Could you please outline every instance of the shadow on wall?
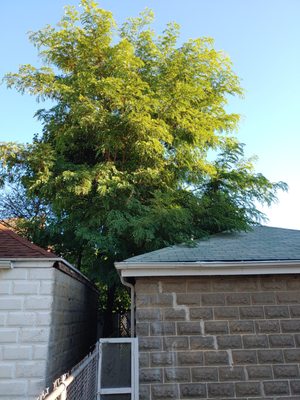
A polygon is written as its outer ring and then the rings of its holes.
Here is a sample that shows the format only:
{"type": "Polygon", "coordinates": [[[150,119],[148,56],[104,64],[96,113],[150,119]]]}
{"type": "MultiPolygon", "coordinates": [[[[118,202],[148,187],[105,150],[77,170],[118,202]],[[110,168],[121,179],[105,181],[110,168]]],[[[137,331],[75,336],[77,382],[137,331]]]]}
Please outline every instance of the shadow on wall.
{"type": "Polygon", "coordinates": [[[97,325],[98,303],[99,292],[91,283],[91,282],[60,264],[56,264],[55,272],[54,291],[53,296],[51,329],[50,334],[46,381],[47,386],[51,386],[53,381],[62,374],[69,370],[83,358],[87,355],[91,348],[98,339],[97,332],[97,325]]]}

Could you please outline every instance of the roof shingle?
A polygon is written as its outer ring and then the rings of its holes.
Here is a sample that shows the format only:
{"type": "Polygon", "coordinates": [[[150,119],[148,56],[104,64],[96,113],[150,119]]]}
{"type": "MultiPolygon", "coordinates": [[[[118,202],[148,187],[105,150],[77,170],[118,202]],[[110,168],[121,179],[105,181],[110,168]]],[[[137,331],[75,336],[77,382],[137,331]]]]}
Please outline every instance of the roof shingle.
{"type": "Polygon", "coordinates": [[[23,238],[15,233],[4,225],[0,223],[0,259],[6,259],[29,258],[58,258],[55,254],[51,253],[23,238]]]}
{"type": "Polygon", "coordinates": [[[159,250],[129,258],[124,262],[137,263],[182,262],[199,262],[258,261],[300,260],[300,230],[277,228],[262,226],[258,226],[247,232],[241,232],[233,233],[231,232],[213,235],[207,239],[197,241],[196,245],[192,247],[181,245],[170,246],[159,250]]]}

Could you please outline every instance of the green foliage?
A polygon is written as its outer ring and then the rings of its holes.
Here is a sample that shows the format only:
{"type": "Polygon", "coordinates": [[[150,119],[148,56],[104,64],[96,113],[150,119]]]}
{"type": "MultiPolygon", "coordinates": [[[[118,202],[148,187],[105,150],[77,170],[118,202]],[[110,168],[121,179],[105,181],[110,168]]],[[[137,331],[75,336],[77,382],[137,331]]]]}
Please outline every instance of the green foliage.
{"type": "Polygon", "coordinates": [[[252,160],[244,159],[243,148],[233,137],[239,121],[239,115],[225,111],[229,95],[243,95],[238,79],[232,69],[230,60],[222,51],[214,50],[212,38],[200,38],[178,45],[179,29],[178,24],[169,24],[160,36],[151,31],[152,12],[147,10],[137,18],[131,18],[118,29],[110,12],[100,9],[92,0],[81,0],[81,13],[71,7],[67,8],[64,16],[56,28],[49,26],[29,36],[38,51],[45,66],[38,68],[28,65],[21,66],[19,72],[5,75],[6,86],[34,95],[40,101],[51,100],[53,105],[49,110],[41,109],[35,114],[43,125],[43,133],[28,145],[5,144],[1,145],[2,181],[6,181],[18,167],[22,172],[21,181],[28,200],[38,198],[48,209],[43,214],[43,226],[54,249],[109,288],[117,284],[112,267],[113,262],[140,253],[178,242],[187,242],[214,232],[246,229],[260,221],[263,216],[256,208],[257,201],[269,204],[276,200],[276,190],[285,188],[283,183],[271,183],[263,175],[255,173],[252,160]],[[213,160],[208,155],[212,152],[218,156],[213,160]]]}

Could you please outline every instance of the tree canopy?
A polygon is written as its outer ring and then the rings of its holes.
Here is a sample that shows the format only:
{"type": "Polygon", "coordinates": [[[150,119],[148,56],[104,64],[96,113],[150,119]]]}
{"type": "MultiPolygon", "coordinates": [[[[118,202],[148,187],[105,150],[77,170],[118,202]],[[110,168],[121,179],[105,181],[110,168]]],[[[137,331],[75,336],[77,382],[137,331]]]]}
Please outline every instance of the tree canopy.
{"type": "Polygon", "coordinates": [[[107,279],[113,287],[110,272],[114,261],[179,242],[188,242],[212,233],[228,230],[244,230],[261,221],[264,216],[257,209],[257,203],[270,204],[276,199],[276,190],[286,188],[282,182],[273,183],[261,174],[255,172],[253,160],[244,158],[243,146],[235,137],[240,115],[228,112],[226,106],[230,96],[242,96],[242,91],[238,78],[232,69],[231,61],[224,52],[215,50],[212,38],[200,38],[181,43],[179,39],[179,25],[170,23],[159,36],[151,28],[153,14],[149,10],[117,27],[111,13],[100,8],[92,0],[82,0],[80,11],[69,6],[57,27],[48,26],[30,35],[30,40],[37,47],[43,66],[39,68],[27,64],[20,67],[19,72],[6,75],[5,82],[8,87],[34,95],[40,101],[51,100],[51,108],[38,110],[36,116],[42,123],[43,131],[29,144],[2,143],[1,148],[1,183],[18,181],[24,189],[24,196],[29,205],[38,199],[39,211],[26,218],[27,233],[30,237],[30,224],[44,232],[40,244],[48,245],[98,280],[107,279]]]}

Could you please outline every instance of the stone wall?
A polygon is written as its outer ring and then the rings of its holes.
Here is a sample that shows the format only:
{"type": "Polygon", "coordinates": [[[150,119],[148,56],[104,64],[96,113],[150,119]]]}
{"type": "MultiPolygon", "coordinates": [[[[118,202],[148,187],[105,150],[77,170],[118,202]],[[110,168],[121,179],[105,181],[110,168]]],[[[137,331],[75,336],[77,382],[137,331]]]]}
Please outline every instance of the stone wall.
{"type": "Polygon", "coordinates": [[[0,395],[0,399],[7,400],[34,399],[45,386],[45,379],[49,336],[50,336],[52,296],[54,276],[54,269],[50,268],[51,262],[47,267],[42,263],[40,268],[38,262],[33,265],[29,262],[19,266],[15,263],[15,268],[8,270],[0,270],[0,395]]]}
{"type": "Polygon", "coordinates": [[[0,270],[0,400],[34,400],[47,386],[52,385],[53,380],[72,367],[89,352],[90,346],[96,342],[98,294],[89,282],[84,279],[78,280],[75,273],[65,267],[65,273],[53,267],[53,262],[35,261],[14,262],[14,269],[0,270]]]}
{"type": "Polygon", "coordinates": [[[47,373],[47,385],[51,385],[54,380],[62,374],[69,370],[85,356],[86,356],[97,339],[98,292],[86,281],[76,279],[76,274],[72,277],[66,273],[55,268],[55,277],[53,297],[51,330],[50,334],[47,373]]]}
{"type": "Polygon", "coordinates": [[[275,276],[262,276],[167,278],[136,278],[136,305],[137,333],[140,349],[140,400],[199,399],[300,399],[300,275],[277,275],[275,276]]]}

